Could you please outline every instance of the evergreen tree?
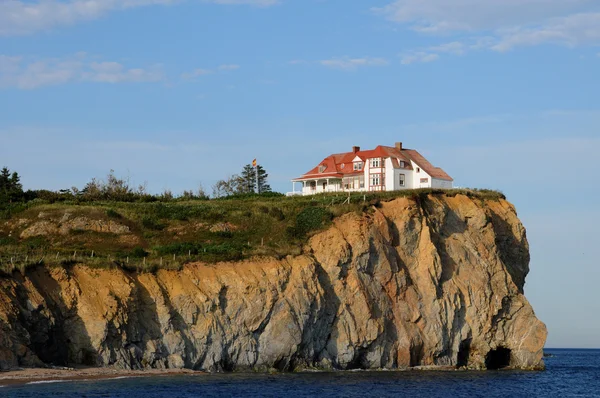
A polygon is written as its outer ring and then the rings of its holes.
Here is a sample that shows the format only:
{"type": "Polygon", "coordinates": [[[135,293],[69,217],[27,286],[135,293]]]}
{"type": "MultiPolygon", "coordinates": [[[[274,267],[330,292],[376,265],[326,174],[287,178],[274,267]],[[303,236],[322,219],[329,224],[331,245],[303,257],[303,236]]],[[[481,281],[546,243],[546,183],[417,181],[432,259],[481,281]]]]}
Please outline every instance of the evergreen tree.
{"type": "Polygon", "coordinates": [[[5,166],[0,172],[0,202],[4,203],[8,203],[22,200],[24,197],[24,195],[20,181],[20,177],[16,171],[11,174],[10,170],[5,166]]]}
{"type": "Polygon", "coordinates": [[[14,201],[19,201],[23,199],[23,192],[22,185],[20,182],[20,177],[17,172],[13,172],[10,178],[9,189],[9,201],[13,202],[14,201]]]}
{"type": "Polygon", "coordinates": [[[259,193],[270,192],[272,191],[270,186],[267,182],[268,175],[267,173],[261,165],[257,165],[258,173],[258,183],[259,193]]]}
{"type": "MultiPolygon", "coordinates": [[[[243,169],[240,175],[241,182],[241,186],[238,190],[244,193],[252,193],[256,192],[256,170],[251,164],[247,164],[243,169]]],[[[264,169],[261,165],[257,165],[258,175],[258,181],[259,193],[267,192],[271,192],[271,188],[267,181],[268,175],[264,169]]]]}
{"type": "Polygon", "coordinates": [[[10,182],[10,171],[7,167],[3,167],[1,171],[0,172],[0,190],[4,190],[7,189],[10,182]]]}
{"type": "Polygon", "coordinates": [[[254,167],[250,164],[247,164],[243,169],[240,175],[241,181],[241,191],[245,193],[254,193],[256,189],[256,179],[254,167]]]}

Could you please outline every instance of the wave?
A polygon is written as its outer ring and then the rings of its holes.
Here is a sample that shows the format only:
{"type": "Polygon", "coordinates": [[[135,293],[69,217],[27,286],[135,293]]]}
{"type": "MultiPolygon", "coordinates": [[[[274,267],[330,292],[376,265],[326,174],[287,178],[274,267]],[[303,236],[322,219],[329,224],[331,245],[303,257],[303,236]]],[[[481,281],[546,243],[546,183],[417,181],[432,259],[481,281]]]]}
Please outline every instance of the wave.
{"type": "Polygon", "coordinates": [[[60,383],[67,382],[70,380],[64,380],[55,379],[51,380],[47,380],[33,381],[26,383],[28,385],[41,384],[60,383]]]}

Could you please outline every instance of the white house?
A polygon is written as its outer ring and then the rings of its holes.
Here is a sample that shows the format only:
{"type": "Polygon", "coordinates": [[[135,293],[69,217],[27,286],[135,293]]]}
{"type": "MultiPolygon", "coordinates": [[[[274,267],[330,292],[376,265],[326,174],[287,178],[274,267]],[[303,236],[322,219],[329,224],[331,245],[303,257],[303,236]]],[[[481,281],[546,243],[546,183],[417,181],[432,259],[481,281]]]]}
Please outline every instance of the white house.
{"type": "Polygon", "coordinates": [[[442,169],[434,166],[415,150],[403,148],[402,142],[397,142],[394,147],[378,146],[372,150],[362,150],[358,147],[353,147],[351,152],[330,155],[312,169],[300,177],[292,180],[294,194],[308,195],[327,192],[386,191],[421,188],[439,188],[448,189],[453,187],[453,179],[442,169]],[[296,183],[302,183],[302,191],[296,191],[296,183]]]}

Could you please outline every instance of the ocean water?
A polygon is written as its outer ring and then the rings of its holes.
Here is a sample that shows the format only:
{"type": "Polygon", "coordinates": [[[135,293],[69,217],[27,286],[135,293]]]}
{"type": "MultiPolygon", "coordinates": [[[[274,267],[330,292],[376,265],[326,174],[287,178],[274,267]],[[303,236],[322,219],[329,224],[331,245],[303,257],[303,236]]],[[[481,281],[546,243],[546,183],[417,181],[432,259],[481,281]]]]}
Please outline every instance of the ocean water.
{"type": "Polygon", "coordinates": [[[190,376],[151,377],[35,384],[0,388],[0,397],[123,397],[127,398],[182,397],[349,397],[566,397],[600,397],[600,350],[566,350],[545,350],[554,356],[546,358],[547,370],[542,372],[512,371],[503,370],[482,372],[468,371],[410,371],[400,372],[394,371],[318,372],[287,374],[217,374],[190,376]]]}

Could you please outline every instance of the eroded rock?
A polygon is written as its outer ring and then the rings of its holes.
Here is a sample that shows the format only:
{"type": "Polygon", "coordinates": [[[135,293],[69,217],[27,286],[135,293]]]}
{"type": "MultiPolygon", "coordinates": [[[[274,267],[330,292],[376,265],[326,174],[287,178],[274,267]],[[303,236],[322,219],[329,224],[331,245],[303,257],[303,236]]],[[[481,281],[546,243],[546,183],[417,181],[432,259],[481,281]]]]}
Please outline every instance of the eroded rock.
{"type": "MultiPolygon", "coordinates": [[[[523,294],[524,281],[529,269],[529,254],[525,231],[511,205],[505,201],[479,201],[459,195],[455,197],[434,196],[418,203],[405,197],[384,204],[367,215],[347,214],[335,220],[332,227],[310,238],[303,255],[279,260],[264,258],[215,265],[187,264],[181,272],[161,270],[154,274],[132,274],[119,269],[91,269],[81,265],[68,269],[30,269],[26,275],[0,279],[0,367],[24,366],[40,360],[65,365],[111,365],[125,369],[180,368],[215,370],[332,368],[337,369],[460,367],[479,369],[488,367],[541,368],[546,331],[523,294]]],[[[92,224],[74,219],[64,221],[86,227],[92,224]]]]}

